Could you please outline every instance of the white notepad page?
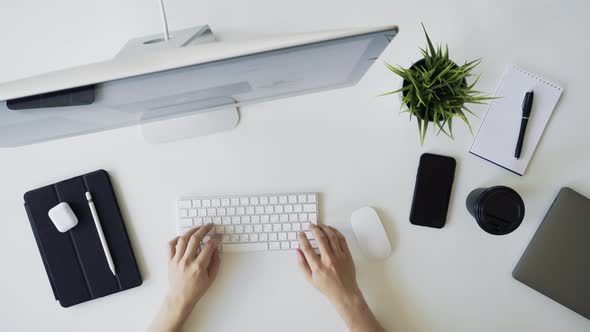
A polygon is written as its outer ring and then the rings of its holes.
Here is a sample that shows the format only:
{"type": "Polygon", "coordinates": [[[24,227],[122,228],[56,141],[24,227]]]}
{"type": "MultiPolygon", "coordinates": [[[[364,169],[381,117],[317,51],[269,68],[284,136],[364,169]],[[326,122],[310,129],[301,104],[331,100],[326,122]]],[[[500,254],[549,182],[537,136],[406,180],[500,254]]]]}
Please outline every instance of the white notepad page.
{"type": "Polygon", "coordinates": [[[496,96],[501,98],[492,100],[469,152],[520,175],[524,175],[530,160],[561,94],[563,89],[557,85],[525,70],[515,65],[507,65],[503,77],[496,92],[496,96]],[[521,154],[519,159],[514,158],[514,154],[521,124],[522,114],[522,104],[525,93],[534,90],[534,99],[525,135],[521,154]]]}

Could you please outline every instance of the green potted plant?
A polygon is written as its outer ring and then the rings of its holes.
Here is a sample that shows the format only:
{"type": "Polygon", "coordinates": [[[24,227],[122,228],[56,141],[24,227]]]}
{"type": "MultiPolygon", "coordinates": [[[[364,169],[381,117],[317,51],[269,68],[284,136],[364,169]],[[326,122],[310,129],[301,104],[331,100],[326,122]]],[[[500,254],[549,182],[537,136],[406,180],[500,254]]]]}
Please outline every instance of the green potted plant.
{"type": "Polygon", "coordinates": [[[467,106],[467,104],[485,104],[485,101],[493,98],[473,89],[479,78],[478,75],[472,83],[468,83],[467,79],[473,76],[472,70],[480,63],[480,59],[467,62],[460,66],[449,59],[448,45],[445,45],[444,53],[440,45],[434,46],[422,24],[427,44],[425,48],[420,48],[423,58],[408,68],[396,67],[386,63],[387,68],[403,79],[401,87],[394,91],[389,92],[382,95],[400,94],[402,111],[410,114],[410,121],[414,115],[417,121],[421,145],[423,145],[429,125],[439,129],[437,134],[444,133],[453,139],[453,118],[458,117],[472,130],[466,113],[476,116],[467,106]]]}

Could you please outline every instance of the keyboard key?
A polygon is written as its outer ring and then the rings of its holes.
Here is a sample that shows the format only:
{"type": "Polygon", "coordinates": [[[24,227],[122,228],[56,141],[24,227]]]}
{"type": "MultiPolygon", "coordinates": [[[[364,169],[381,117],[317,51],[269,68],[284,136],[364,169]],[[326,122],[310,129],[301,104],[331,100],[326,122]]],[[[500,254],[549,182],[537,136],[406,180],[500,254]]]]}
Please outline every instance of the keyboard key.
{"type": "Polygon", "coordinates": [[[284,209],[282,205],[276,205],[278,206],[274,206],[274,210],[276,214],[277,213],[279,214],[284,212],[284,209]]]}
{"type": "Polygon", "coordinates": [[[289,214],[289,220],[290,222],[294,222],[298,221],[298,215],[296,214],[289,214]]]}
{"type": "Polygon", "coordinates": [[[259,235],[255,233],[251,234],[250,235],[250,242],[258,242],[259,240],[259,235]]]}
{"type": "Polygon", "coordinates": [[[316,240],[310,240],[310,244],[312,248],[316,249],[319,248],[319,247],[316,240]]]}
{"type": "Polygon", "coordinates": [[[263,205],[268,205],[269,203],[269,198],[265,196],[264,196],[260,198],[260,204],[263,205]]]}
{"type": "Polygon", "coordinates": [[[214,207],[218,207],[221,206],[221,200],[219,199],[214,199],[210,202],[212,202],[212,206],[214,207]]]}
{"type": "Polygon", "coordinates": [[[240,202],[238,198],[231,198],[231,205],[234,206],[238,206],[240,202]]]}
{"type": "Polygon", "coordinates": [[[230,199],[226,198],[225,199],[221,199],[221,206],[225,207],[230,206],[230,199]]]}
{"type": "Polygon", "coordinates": [[[273,224],[272,227],[273,225],[272,230],[274,232],[279,232],[283,229],[282,228],[281,224],[273,224]]]}
{"type": "Polygon", "coordinates": [[[251,220],[251,217],[249,216],[242,216],[241,219],[241,223],[244,224],[250,224],[251,220]]]}
{"type": "Polygon", "coordinates": [[[240,224],[241,219],[239,218],[241,217],[235,216],[231,218],[232,222],[232,224],[240,224]]]}
{"type": "Polygon", "coordinates": [[[291,205],[285,205],[284,208],[284,212],[288,213],[292,213],[293,211],[293,206],[291,205]]]}
{"type": "Polygon", "coordinates": [[[223,225],[227,225],[231,224],[231,218],[229,217],[223,217],[222,219],[222,223],[223,225]]]}
{"type": "Polygon", "coordinates": [[[270,242],[269,245],[270,250],[280,250],[280,243],[278,242],[270,242]]]}
{"type": "Polygon", "coordinates": [[[240,235],[240,242],[245,243],[245,242],[249,242],[249,238],[248,234],[244,234],[240,235]]]}
{"type": "Polygon", "coordinates": [[[193,221],[192,219],[184,218],[182,219],[180,219],[179,223],[181,227],[186,227],[193,226],[193,221]]]}
{"type": "Polygon", "coordinates": [[[297,203],[297,196],[293,195],[289,195],[291,196],[288,196],[288,203],[292,204],[297,203]]]}
{"type": "Polygon", "coordinates": [[[225,227],[223,226],[216,226],[215,228],[215,232],[218,234],[224,234],[225,232],[225,227]]]}
{"type": "Polygon", "coordinates": [[[264,232],[268,233],[271,232],[272,232],[272,225],[270,224],[265,224],[264,227],[264,232]]]}
{"type": "Polygon", "coordinates": [[[236,214],[239,215],[243,215],[247,214],[245,212],[245,208],[243,207],[238,207],[236,210],[236,214]]]}
{"type": "Polygon", "coordinates": [[[203,219],[201,218],[195,218],[194,221],[194,226],[195,226],[199,227],[203,225],[203,219]]]}
{"type": "Polygon", "coordinates": [[[245,225],[244,227],[244,231],[247,233],[252,233],[253,231],[253,226],[251,225],[245,225]]]}
{"type": "Polygon", "coordinates": [[[253,205],[259,205],[259,198],[257,197],[251,197],[250,200],[250,204],[253,205]]]}
{"type": "Polygon", "coordinates": [[[259,242],[261,243],[253,243],[223,244],[222,246],[222,250],[224,253],[239,252],[263,251],[265,251],[269,250],[269,248],[268,243],[264,242],[259,242]]]}
{"type": "Polygon", "coordinates": [[[180,209],[182,210],[179,210],[179,216],[182,217],[188,217],[188,210],[184,209],[180,209]]]}
{"type": "Polygon", "coordinates": [[[278,238],[277,233],[269,233],[268,235],[269,241],[277,241],[278,238]]]}
{"type": "Polygon", "coordinates": [[[257,224],[260,223],[260,216],[253,216],[251,217],[251,221],[253,224],[257,224]]]}
{"type": "Polygon", "coordinates": [[[279,216],[277,215],[271,215],[270,218],[270,222],[275,223],[279,222],[279,216]]]}
{"type": "Polygon", "coordinates": [[[305,195],[298,195],[298,199],[297,199],[299,203],[306,203],[307,201],[307,196],[305,195]]]}
{"type": "Polygon", "coordinates": [[[292,241],[291,240],[290,245],[292,249],[296,249],[299,248],[299,242],[297,241],[292,241]]]}
{"type": "Polygon", "coordinates": [[[263,231],[263,226],[259,224],[253,226],[255,227],[253,228],[255,233],[262,233],[263,231]]]}
{"type": "Polygon", "coordinates": [[[264,213],[269,214],[275,213],[274,212],[274,207],[270,205],[264,207],[264,213]]]}
{"type": "Polygon", "coordinates": [[[303,211],[303,206],[301,204],[297,204],[293,206],[294,210],[294,212],[295,212],[299,213],[303,211]]]}
{"type": "Polygon", "coordinates": [[[210,216],[215,216],[217,215],[216,210],[215,208],[208,208],[207,211],[207,215],[210,216]]]}
{"type": "Polygon", "coordinates": [[[190,200],[181,200],[183,201],[178,201],[178,208],[183,209],[190,209],[192,206],[192,204],[190,200]]]}
{"type": "Polygon", "coordinates": [[[281,242],[281,249],[286,250],[284,249],[288,249],[290,248],[289,243],[290,242],[285,241],[283,242],[281,242]]]}
{"type": "Polygon", "coordinates": [[[255,213],[258,214],[262,214],[266,211],[265,210],[263,206],[257,206],[255,209],[255,213]]]}
{"type": "Polygon", "coordinates": [[[291,226],[292,226],[292,230],[295,231],[300,231],[301,229],[301,224],[299,223],[292,223],[291,226]]]}
{"type": "Polygon", "coordinates": [[[225,226],[225,233],[235,233],[234,228],[234,226],[225,226]]]}
{"type": "Polygon", "coordinates": [[[217,208],[217,212],[216,210],[218,216],[225,216],[226,214],[226,209],[224,208],[217,208]]]}
{"type": "Polygon", "coordinates": [[[307,200],[309,203],[313,203],[317,202],[317,200],[316,195],[311,194],[313,195],[308,195],[307,200]]]}
{"type": "Polygon", "coordinates": [[[253,206],[249,206],[247,207],[246,208],[246,214],[251,215],[255,213],[255,208],[253,206]]]}
{"type": "Polygon", "coordinates": [[[297,238],[296,232],[288,232],[287,235],[288,240],[296,240],[297,238]]]}
{"type": "Polygon", "coordinates": [[[223,235],[221,241],[223,243],[228,243],[232,240],[230,240],[230,236],[228,235],[223,235]]]}
{"type": "Polygon", "coordinates": [[[241,225],[237,225],[233,228],[235,228],[235,233],[236,233],[240,234],[244,232],[244,227],[241,225]]]}
{"type": "Polygon", "coordinates": [[[202,206],[205,207],[210,207],[211,205],[211,201],[208,199],[204,199],[206,200],[202,200],[202,206]]]}
{"type": "Polygon", "coordinates": [[[192,200],[193,209],[194,208],[200,208],[202,206],[201,201],[200,199],[195,199],[197,200],[192,200]]]}
{"type": "Polygon", "coordinates": [[[278,238],[280,241],[284,241],[287,240],[287,233],[283,232],[279,232],[278,234],[278,238]]]}
{"type": "Polygon", "coordinates": [[[313,213],[308,215],[309,217],[309,221],[312,223],[317,224],[317,214],[313,213]]]}
{"type": "Polygon", "coordinates": [[[203,217],[207,215],[206,210],[207,209],[201,208],[199,209],[198,210],[198,215],[199,217],[203,217]]]}
{"type": "Polygon", "coordinates": [[[236,209],[232,207],[230,208],[228,208],[227,211],[227,215],[231,216],[236,215],[236,209]]]}
{"type": "Polygon", "coordinates": [[[213,224],[215,225],[219,225],[223,222],[222,221],[221,217],[214,217],[213,220],[213,224]]]}
{"type": "Polygon", "coordinates": [[[236,234],[233,235],[232,234],[230,238],[232,243],[238,243],[240,240],[240,236],[236,234]]]}
{"type": "Polygon", "coordinates": [[[303,211],[306,212],[315,212],[316,210],[316,204],[304,204],[303,207],[303,211]]]}
{"type": "Polygon", "coordinates": [[[279,203],[282,204],[286,204],[288,201],[287,196],[279,196],[279,203]]]}
{"type": "Polygon", "coordinates": [[[196,217],[197,215],[197,210],[195,209],[192,209],[188,210],[188,216],[191,217],[196,217]]]}
{"type": "Polygon", "coordinates": [[[292,230],[291,225],[292,224],[283,224],[282,227],[283,231],[287,231],[288,232],[292,230]]]}
{"type": "Polygon", "coordinates": [[[300,213],[298,217],[299,219],[299,221],[303,222],[308,221],[308,215],[305,213],[300,213]]]}
{"type": "Polygon", "coordinates": [[[289,218],[287,214],[281,214],[279,219],[280,219],[281,222],[288,222],[289,220],[289,218]]]}
{"type": "Polygon", "coordinates": [[[240,200],[240,205],[244,206],[249,205],[249,198],[245,197],[241,197],[240,200]]]}
{"type": "Polygon", "coordinates": [[[210,217],[206,217],[204,218],[203,219],[203,224],[211,224],[212,222],[212,218],[210,217]]]}
{"type": "Polygon", "coordinates": [[[307,223],[302,223],[301,225],[302,227],[300,228],[304,231],[308,231],[310,228],[310,223],[309,223],[305,222],[307,223]]]}

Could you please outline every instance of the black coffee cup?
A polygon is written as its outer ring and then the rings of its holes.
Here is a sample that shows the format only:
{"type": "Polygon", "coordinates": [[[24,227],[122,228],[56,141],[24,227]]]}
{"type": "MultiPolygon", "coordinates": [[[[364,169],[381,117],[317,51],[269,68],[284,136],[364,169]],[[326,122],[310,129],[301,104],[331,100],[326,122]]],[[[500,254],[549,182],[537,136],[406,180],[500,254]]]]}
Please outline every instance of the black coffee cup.
{"type": "Polygon", "coordinates": [[[496,186],[488,188],[479,188],[472,191],[468,196],[466,200],[466,205],[469,212],[475,219],[480,227],[485,231],[494,235],[504,235],[510,233],[519,227],[524,217],[525,211],[524,203],[520,195],[514,190],[505,186],[496,186]]]}

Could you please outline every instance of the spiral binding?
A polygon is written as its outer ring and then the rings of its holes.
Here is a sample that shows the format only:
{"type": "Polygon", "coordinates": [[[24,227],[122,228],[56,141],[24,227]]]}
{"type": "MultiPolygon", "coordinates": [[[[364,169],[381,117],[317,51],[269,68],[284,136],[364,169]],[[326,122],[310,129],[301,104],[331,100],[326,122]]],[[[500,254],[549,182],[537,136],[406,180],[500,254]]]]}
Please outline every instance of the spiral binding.
{"type": "Polygon", "coordinates": [[[519,72],[537,80],[551,87],[560,91],[563,89],[559,86],[541,77],[531,73],[516,65],[512,65],[513,68],[519,72]]]}

